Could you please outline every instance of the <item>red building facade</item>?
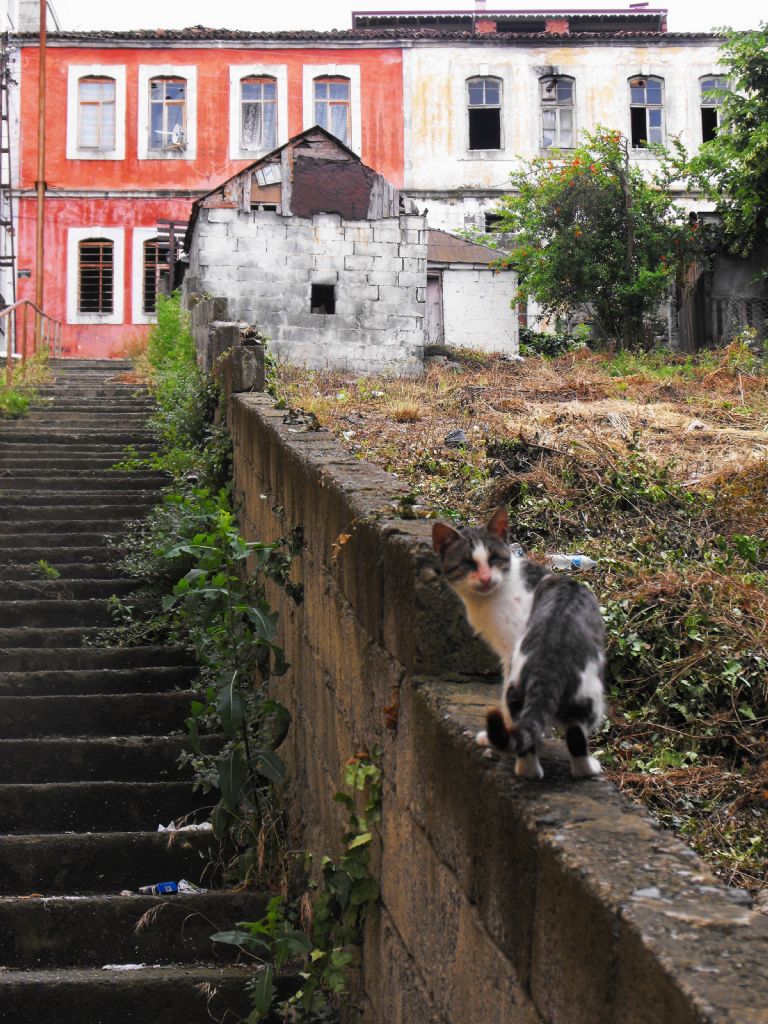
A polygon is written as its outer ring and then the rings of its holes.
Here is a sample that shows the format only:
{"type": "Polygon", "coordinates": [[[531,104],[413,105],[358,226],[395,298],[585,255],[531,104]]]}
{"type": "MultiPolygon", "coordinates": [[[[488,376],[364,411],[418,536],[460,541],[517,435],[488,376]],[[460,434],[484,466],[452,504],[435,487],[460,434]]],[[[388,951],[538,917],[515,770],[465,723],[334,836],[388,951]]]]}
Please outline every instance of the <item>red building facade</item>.
{"type": "MultiPolygon", "coordinates": [[[[403,81],[401,48],[369,38],[370,33],[283,33],[271,36],[192,29],[177,32],[66,33],[49,36],[47,71],[44,309],[62,322],[63,354],[84,357],[119,356],[144,337],[154,319],[156,263],[165,258],[157,228],[159,220],[187,221],[192,201],[259,157],[315,123],[325,126],[396,186],[403,183],[403,81]]],[[[18,298],[34,298],[39,52],[36,36],[20,37],[19,84],[20,119],[17,246],[18,298]]]]}

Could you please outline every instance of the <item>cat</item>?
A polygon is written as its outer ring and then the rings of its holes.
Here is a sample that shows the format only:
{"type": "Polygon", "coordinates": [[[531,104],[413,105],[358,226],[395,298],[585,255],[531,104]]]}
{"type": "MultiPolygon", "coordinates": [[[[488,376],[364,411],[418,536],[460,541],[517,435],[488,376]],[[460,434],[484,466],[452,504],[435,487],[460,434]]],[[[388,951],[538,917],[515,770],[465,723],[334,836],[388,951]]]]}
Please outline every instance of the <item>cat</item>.
{"type": "Polygon", "coordinates": [[[432,540],[446,580],[463,602],[471,626],[486,641],[502,661],[503,681],[500,706],[487,709],[486,730],[477,734],[477,743],[516,753],[516,774],[527,779],[541,779],[543,774],[538,755],[538,743],[545,730],[556,721],[564,729],[573,777],[591,777],[601,773],[600,763],[589,752],[588,738],[602,722],[604,710],[604,625],[597,600],[588,588],[569,577],[556,574],[524,557],[511,556],[508,511],[502,506],[494,512],[485,528],[456,528],[441,522],[434,524],[432,540]]]}

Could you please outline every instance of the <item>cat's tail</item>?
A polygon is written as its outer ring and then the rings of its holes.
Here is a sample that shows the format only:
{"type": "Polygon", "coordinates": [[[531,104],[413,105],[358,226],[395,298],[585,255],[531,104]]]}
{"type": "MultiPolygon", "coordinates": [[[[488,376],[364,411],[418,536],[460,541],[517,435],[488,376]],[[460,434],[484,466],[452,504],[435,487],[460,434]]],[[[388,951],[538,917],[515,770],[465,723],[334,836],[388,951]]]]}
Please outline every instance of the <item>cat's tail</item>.
{"type": "Polygon", "coordinates": [[[542,731],[534,721],[525,722],[524,718],[514,724],[512,728],[508,728],[501,711],[498,707],[487,708],[486,719],[486,735],[490,744],[500,750],[509,750],[520,755],[535,749],[536,743],[542,731]]]}

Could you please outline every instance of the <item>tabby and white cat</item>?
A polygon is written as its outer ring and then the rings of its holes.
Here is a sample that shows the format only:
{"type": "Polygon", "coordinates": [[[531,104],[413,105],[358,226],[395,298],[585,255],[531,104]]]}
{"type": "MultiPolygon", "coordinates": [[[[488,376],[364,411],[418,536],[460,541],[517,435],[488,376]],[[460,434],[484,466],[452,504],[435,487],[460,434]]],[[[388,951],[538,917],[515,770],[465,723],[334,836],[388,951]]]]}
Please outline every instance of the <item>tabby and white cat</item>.
{"type": "Polygon", "coordinates": [[[589,754],[588,736],[595,731],[603,718],[604,626],[597,600],[589,589],[568,577],[554,574],[524,557],[512,557],[508,536],[509,525],[506,507],[496,509],[486,527],[457,529],[441,522],[433,526],[433,543],[447,581],[463,601],[470,624],[502,660],[503,682],[500,706],[488,709],[486,730],[477,735],[478,744],[511,750],[517,755],[516,774],[535,780],[543,776],[537,749],[539,738],[554,721],[564,728],[573,777],[589,777],[601,773],[599,762],[589,754]]]}

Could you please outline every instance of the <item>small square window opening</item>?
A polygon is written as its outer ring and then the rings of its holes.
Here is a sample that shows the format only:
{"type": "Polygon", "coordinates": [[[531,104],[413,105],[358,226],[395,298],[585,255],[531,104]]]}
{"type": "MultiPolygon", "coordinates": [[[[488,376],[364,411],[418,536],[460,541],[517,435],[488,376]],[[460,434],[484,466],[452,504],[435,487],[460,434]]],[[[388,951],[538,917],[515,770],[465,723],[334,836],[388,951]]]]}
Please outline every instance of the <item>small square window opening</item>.
{"type": "Polygon", "coordinates": [[[311,289],[311,312],[317,314],[335,314],[335,285],[312,284],[311,289]]]}

